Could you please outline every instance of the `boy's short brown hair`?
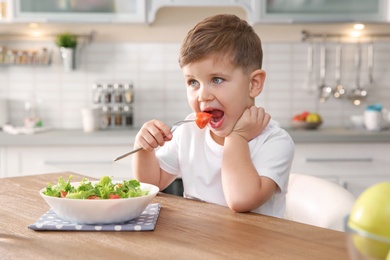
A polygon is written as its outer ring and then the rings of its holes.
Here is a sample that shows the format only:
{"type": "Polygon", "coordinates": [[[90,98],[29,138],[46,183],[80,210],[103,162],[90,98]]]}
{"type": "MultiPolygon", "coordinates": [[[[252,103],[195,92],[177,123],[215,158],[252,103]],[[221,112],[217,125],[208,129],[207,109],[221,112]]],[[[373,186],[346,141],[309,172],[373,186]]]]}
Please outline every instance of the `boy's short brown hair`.
{"type": "Polygon", "coordinates": [[[243,72],[251,72],[252,70],[261,69],[263,56],[260,38],[249,24],[245,21],[234,15],[226,14],[222,14],[209,17],[197,24],[194,28],[189,31],[182,44],[179,59],[179,65],[182,67],[188,64],[202,59],[210,55],[217,54],[226,55],[223,57],[229,57],[232,64],[242,68],[243,72]]]}

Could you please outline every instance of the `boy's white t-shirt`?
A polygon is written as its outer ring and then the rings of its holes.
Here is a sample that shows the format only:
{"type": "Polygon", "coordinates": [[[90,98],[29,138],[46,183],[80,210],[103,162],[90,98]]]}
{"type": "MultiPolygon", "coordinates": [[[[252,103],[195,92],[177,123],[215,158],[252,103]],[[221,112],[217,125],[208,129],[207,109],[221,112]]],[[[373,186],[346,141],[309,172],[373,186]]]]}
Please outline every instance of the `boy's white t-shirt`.
{"type": "MultiPolygon", "coordinates": [[[[223,147],[215,142],[211,137],[209,128],[199,129],[195,123],[189,123],[179,126],[175,132],[171,141],[164,144],[156,153],[162,169],[168,173],[175,175],[182,178],[184,189],[184,197],[193,198],[212,203],[227,206],[222,187],[221,174],[223,147]]],[[[266,203],[251,211],[258,213],[282,218],[285,210],[285,196],[287,192],[287,188],[290,170],[294,154],[294,144],[288,133],[280,127],[276,121],[272,120],[259,136],[250,141],[249,145],[252,161],[260,176],[265,176],[275,181],[279,188],[278,190],[266,203]]],[[[194,118],[194,114],[192,114],[186,118],[194,118]]],[[[244,190],[246,187],[240,187],[244,190]]]]}

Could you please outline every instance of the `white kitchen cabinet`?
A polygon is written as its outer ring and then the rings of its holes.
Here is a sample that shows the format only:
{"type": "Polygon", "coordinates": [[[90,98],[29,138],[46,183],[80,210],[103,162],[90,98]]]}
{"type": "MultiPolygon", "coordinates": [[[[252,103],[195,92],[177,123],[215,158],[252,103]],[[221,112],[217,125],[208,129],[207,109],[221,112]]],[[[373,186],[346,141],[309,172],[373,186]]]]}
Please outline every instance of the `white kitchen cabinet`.
{"type": "Polygon", "coordinates": [[[156,14],[160,8],[167,7],[226,7],[239,7],[243,8],[246,12],[249,20],[252,20],[253,12],[253,3],[252,5],[253,0],[212,0],[214,1],[206,0],[148,0],[147,11],[147,19],[150,24],[155,21],[156,14]]]}
{"type": "Polygon", "coordinates": [[[390,11],[389,0],[373,0],[369,1],[363,0],[354,0],[332,1],[323,0],[317,1],[287,0],[218,0],[214,1],[204,0],[149,0],[147,8],[147,19],[150,23],[154,21],[157,11],[163,7],[173,7],[177,6],[194,7],[225,6],[235,6],[243,8],[247,12],[248,21],[252,23],[305,23],[309,22],[313,23],[328,22],[389,22],[390,11]]]}
{"type": "Polygon", "coordinates": [[[343,186],[352,192],[356,197],[365,189],[375,183],[382,181],[390,181],[390,143],[296,143],[295,157],[293,163],[291,172],[313,175],[331,180],[343,186]]]}
{"type": "Polygon", "coordinates": [[[317,1],[287,0],[275,0],[271,1],[263,0],[256,0],[252,1],[255,23],[270,23],[274,22],[279,23],[310,22],[384,22],[389,22],[389,0],[372,0],[368,1],[364,0],[354,0],[332,1],[323,0],[317,1]]]}
{"type": "Polygon", "coordinates": [[[377,175],[379,176],[373,175],[357,176],[345,177],[341,177],[340,180],[340,184],[344,187],[350,191],[356,196],[360,194],[366,189],[371,186],[380,182],[390,181],[390,176],[389,174],[386,176],[377,175]]]}
{"type": "Polygon", "coordinates": [[[7,10],[7,17],[3,21],[10,22],[59,22],[84,23],[88,22],[105,23],[146,23],[146,2],[143,0],[115,0],[89,1],[54,0],[42,0],[38,1],[24,0],[6,0],[7,10]]]}
{"type": "Polygon", "coordinates": [[[1,151],[1,166],[2,171],[0,177],[9,177],[69,171],[86,176],[99,178],[104,175],[111,176],[118,179],[127,179],[132,178],[131,157],[128,157],[114,163],[113,159],[120,155],[125,153],[132,149],[132,145],[126,145],[122,146],[15,146],[3,147],[1,151]]]}
{"type": "Polygon", "coordinates": [[[9,22],[72,22],[85,23],[89,22],[106,23],[153,23],[159,9],[165,7],[240,7],[246,10],[249,23],[295,23],[345,22],[390,22],[390,7],[389,0],[355,0],[333,1],[322,0],[318,1],[286,0],[217,0],[213,1],[207,0],[109,0],[93,1],[92,5],[90,1],[55,0],[42,0],[38,1],[26,0],[6,0],[6,17],[0,19],[0,23],[9,22]]]}

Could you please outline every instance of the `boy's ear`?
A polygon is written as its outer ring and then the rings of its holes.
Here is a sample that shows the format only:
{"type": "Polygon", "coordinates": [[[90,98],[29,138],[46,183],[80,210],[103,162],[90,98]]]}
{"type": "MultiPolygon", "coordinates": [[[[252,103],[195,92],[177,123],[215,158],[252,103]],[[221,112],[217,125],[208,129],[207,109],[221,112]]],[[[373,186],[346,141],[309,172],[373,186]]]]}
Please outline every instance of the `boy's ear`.
{"type": "Polygon", "coordinates": [[[255,98],[256,97],[261,93],[263,89],[264,83],[266,76],[266,72],[263,70],[259,69],[257,70],[256,70],[251,73],[249,94],[251,98],[255,98]]]}

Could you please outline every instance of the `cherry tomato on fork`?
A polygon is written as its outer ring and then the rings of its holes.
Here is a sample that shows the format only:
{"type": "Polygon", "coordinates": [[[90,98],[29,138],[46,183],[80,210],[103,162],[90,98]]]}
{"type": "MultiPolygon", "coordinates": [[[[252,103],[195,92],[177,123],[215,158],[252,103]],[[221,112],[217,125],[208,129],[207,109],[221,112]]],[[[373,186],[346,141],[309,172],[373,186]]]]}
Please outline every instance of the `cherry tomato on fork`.
{"type": "Polygon", "coordinates": [[[203,129],[210,121],[212,117],[212,114],[204,112],[200,112],[196,114],[196,123],[199,128],[203,129]]]}

